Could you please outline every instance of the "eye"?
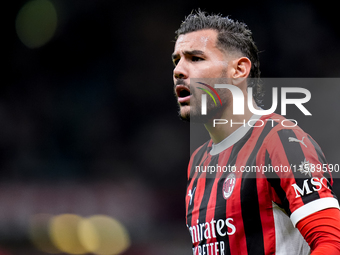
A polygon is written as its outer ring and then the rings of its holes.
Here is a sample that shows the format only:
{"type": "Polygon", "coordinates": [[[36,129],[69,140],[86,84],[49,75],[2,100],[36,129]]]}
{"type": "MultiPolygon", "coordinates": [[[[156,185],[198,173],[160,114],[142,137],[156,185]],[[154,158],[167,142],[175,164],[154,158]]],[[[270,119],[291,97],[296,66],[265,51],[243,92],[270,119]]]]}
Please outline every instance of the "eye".
{"type": "Polygon", "coordinates": [[[195,56],[192,56],[191,60],[194,62],[196,62],[204,60],[203,58],[195,56]]]}
{"type": "Polygon", "coordinates": [[[173,62],[174,66],[178,66],[177,65],[180,59],[178,57],[177,59],[173,59],[173,62]]]}

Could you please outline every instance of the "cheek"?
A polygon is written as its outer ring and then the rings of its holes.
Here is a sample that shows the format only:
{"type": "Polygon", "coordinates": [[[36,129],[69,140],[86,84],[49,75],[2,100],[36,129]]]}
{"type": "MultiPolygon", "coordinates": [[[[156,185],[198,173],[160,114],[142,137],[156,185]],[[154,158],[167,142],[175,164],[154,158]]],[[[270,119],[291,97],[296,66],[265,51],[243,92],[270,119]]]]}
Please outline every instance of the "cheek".
{"type": "MultiPolygon", "coordinates": [[[[222,74],[224,74],[226,73],[228,69],[227,67],[227,63],[221,61],[217,61],[219,62],[209,63],[207,64],[205,69],[202,73],[204,72],[204,74],[209,75],[205,77],[217,78],[220,78],[222,74]]],[[[202,78],[204,78],[203,76],[202,78]]]]}
{"type": "Polygon", "coordinates": [[[190,91],[192,96],[195,100],[197,97],[200,97],[202,92],[201,90],[195,87],[196,88],[192,88],[191,86],[190,91]]]}
{"type": "Polygon", "coordinates": [[[208,63],[201,68],[194,68],[193,71],[195,73],[195,77],[200,78],[212,78],[216,77],[216,68],[213,64],[209,63],[208,63]]]}
{"type": "Polygon", "coordinates": [[[231,92],[227,89],[217,89],[217,93],[218,93],[221,99],[223,105],[229,105],[230,102],[232,98],[232,96],[231,92]]]}

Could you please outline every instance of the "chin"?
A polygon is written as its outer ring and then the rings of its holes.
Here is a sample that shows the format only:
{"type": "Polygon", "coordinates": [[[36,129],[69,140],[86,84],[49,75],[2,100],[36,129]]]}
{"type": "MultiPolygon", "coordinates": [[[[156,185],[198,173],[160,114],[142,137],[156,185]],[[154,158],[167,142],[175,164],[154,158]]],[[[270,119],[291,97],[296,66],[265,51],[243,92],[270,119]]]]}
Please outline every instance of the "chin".
{"type": "Polygon", "coordinates": [[[180,119],[184,120],[185,121],[190,121],[190,107],[188,106],[183,106],[185,107],[180,107],[179,111],[179,115],[180,119]]]}
{"type": "Polygon", "coordinates": [[[223,109],[221,106],[216,107],[213,105],[209,107],[208,108],[208,114],[206,115],[202,115],[201,112],[201,108],[196,106],[196,107],[192,105],[179,105],[179,110],[178,114],[181,120],[190,122],[195,123],[199,123],[204,124],[210,122],[213,118],[218,118],[219,114],[223,109]]]}

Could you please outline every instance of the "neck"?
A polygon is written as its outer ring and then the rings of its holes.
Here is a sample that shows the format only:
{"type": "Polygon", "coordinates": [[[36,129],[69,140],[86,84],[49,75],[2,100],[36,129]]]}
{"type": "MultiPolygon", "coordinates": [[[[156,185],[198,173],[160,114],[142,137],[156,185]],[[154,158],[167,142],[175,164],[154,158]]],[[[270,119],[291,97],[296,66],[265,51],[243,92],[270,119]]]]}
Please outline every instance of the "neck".
{"type": "MultiPolygon", "coordinates": [[[[247,123],[254,114],[249,110],[247,105],[246,100],[244,100],[245,104],[244,110],[244,115],[233,115],[233,111],[232,102],[230,103],[216,119],[220,119],[220,121],[216,121],[214,128],[213,119],[204,125],[206,129],[215,145],[220,142],[233,133],[237,129],[241,126],[244,126],[244,123],[247,123]]],[[[256,105],[254,99],[253,102],[254,107],[258,108],[256,105]]]]}

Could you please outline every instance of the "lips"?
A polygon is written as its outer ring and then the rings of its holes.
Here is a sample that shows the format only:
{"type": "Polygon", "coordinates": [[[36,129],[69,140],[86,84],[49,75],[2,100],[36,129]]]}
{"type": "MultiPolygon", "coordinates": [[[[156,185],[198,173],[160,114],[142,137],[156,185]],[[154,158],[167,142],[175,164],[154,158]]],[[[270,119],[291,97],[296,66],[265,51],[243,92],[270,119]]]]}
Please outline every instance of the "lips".
{"type": "Polygon", "coordinates": [[[190,98],[191,95],[190,90],[187,86],[181,85],[177,85],[175,89],[176,94],[178,98],[178,102],[181,103],[189,102],[190,98]]]}

